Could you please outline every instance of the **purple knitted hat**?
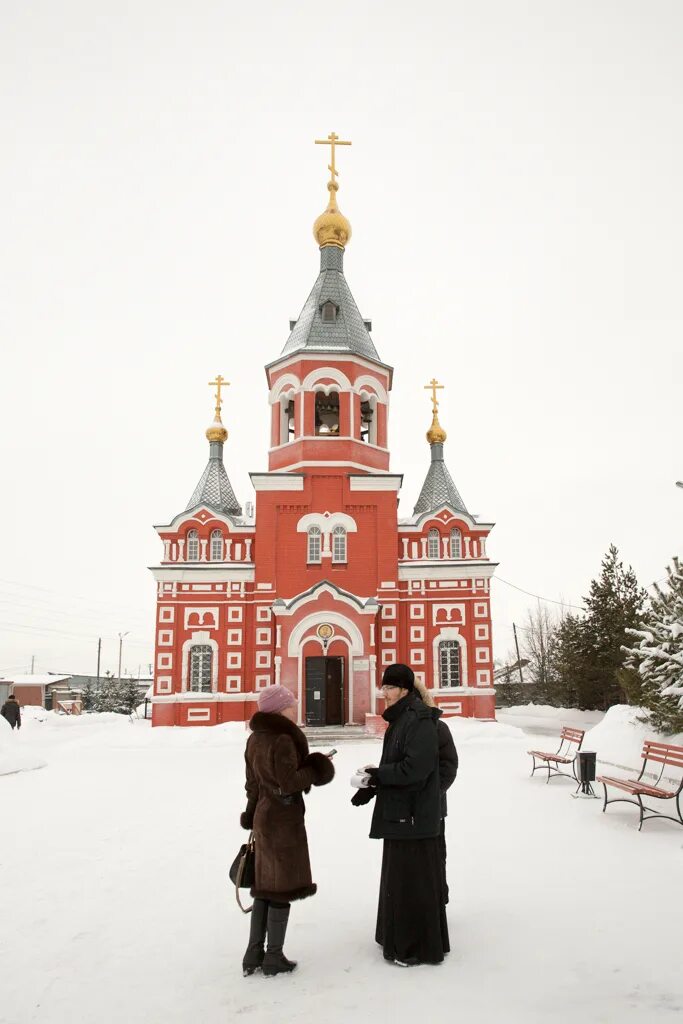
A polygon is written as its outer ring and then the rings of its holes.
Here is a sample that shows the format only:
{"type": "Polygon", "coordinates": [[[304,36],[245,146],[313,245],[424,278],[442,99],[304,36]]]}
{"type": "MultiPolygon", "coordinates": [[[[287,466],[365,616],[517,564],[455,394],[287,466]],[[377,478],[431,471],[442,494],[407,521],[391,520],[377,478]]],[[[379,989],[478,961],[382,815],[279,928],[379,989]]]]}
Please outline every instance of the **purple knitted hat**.
{"type": "Polygon", "coordinates": [[[266,713],[277,713],[289,707],[297,704],[297,700],[290,690],[283,686],[278,684],[266,688],[260,692],[258,699],[259,711],[266,713]]]}

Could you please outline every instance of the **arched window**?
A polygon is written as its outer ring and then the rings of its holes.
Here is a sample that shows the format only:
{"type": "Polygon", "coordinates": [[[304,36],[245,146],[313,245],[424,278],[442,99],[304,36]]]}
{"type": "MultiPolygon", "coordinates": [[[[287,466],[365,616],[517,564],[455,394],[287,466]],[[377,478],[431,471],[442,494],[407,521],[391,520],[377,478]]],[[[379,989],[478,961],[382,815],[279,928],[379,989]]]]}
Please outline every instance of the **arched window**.
{"type": "Polygon", "coordinates": [[[330,300],[328,300],[321,305],[321,315],[323,323],[334,323],[337,318],[338,308],[336,304],[330,300]]]}
{"type": "Polygon", "coordinates": [[[311,526],[308,530],[307,535],[307,542],[308,546],[307,553],[307,560],[308,564],[321,563],[321,531],[319,527],[315,526],[311,526]]]}
{"type": "Polygon", "coordinates": [[[197,530],[192,529],[187,533],[187,561],[195,561],[199,560],[199,539],[197,530]]]}
{"type": "Polygon", "coordinates": [[[320,436],[337,436],[339,432],[339,418],[340,414],[339,401],[339,394],[333,390],[328,396],[321,392],[315,392],[315,435],[320,436]]]}
{"type": "Polygon", "coordinates": [[[345,528],[340,525],[336,525],[332,532],[332,561],[335,563],[345,563],[347,560],[347,537],[345,528]]]}
{"type": "Polygon", "coordinates": [[[438,559],[440,556],[440,536],[439,531],[435,528],[430,529],[428,534],[427,555],[428,559],[438,559]]]}
{"type": "Polygon", "coordinates": [[[456,687],[460,685],[460,646],[458,640],[444,640],[439,642],[439,669],[440,687],[456,687]]]}
{"type": "Polygon", "coordinates": [[[461,558],[461,544],[462,538],[460,529],[456,527],[451,529],[450,536],[450,557],[454,559],[461,558]]]}
{"type": "Polygon", "coordinates": [[[223,537],[220,529],[216,529],[212,531],[211,536],[210,557],[211,561],[223,561],[223,537]]]}
{"type": "Polygon", "coordinates": [[[213,652],[210,645],[195,645],[190,648],[190,690],[194,692],[211,692],[212,686],[212,668],[213,652]]]}
{"type": "Polygon", "coordinates": [[[365,392],[361,392],[360,399],[360,436],[361,440],[371,444],[377,444],[377,401],[375,395],[369,395],[365,392]]]}

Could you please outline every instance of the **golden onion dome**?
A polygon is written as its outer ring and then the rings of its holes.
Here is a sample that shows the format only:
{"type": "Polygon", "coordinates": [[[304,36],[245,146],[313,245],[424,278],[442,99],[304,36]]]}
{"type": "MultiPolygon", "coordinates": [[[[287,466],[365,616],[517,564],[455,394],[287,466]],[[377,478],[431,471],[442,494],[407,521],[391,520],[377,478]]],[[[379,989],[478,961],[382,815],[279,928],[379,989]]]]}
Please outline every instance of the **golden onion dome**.
{"type": "Polygon", "coordinates": [[[219,412],[217,412],[213,423],[206,429],[206,438],[211,442],[220,442],[224,443],[227,439],[229,433],[222,423],[219,412]]]}
{"type": "Polygon", "coordinates": [[[350,221],[339,211],[336,200],[336,193],[339,187],[336,181],[330,181],[327,186],[330,193],[330,197],[327,209],[316,220],[313,227],[313,234],[320,247],[332,245],[344,249],[351,237],[352,233],[350,221]]]}
{"type": "Polygon", "coordinates": [[[447,434],[440,424],[438,418],[438,414],[436,410],[434,410],[432,423],[430,428],[426,434],[426,437],[430,445],[440,443],[444,443],[447,437],[447,434]]]}

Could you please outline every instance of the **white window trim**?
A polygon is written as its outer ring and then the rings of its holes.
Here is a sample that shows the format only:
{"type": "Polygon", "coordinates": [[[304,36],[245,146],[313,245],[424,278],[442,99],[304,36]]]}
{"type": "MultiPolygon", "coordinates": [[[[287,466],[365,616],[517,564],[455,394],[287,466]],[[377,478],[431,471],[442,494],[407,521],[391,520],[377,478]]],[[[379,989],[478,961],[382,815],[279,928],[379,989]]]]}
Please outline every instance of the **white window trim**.
{"type": "MultiPolygon", "coordinates": [[[[457,640],[461,647],[460,670],[460,686],[465,688],[468,684],[468,655],[466,638],[460,632],[459,628],[455,626],[441,628],[439,633],[434,636],[432,643],[432,651],[433,685],[436,690],[440,690],[440,677],[439,644],[442,640],[457,640]]],[[[445,692],[458,688],[446,687],[445,692]]]]}

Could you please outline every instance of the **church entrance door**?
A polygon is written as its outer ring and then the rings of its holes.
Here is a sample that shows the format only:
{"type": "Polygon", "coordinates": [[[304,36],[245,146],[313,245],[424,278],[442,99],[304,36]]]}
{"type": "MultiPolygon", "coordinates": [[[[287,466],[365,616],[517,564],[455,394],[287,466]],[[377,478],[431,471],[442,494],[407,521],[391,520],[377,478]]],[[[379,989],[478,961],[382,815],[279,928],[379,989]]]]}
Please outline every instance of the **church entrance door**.
{"type": "Polygon", "coordinates": [[[306,657],[305,663],[306,705],[306,726],[343,725],[343,693],[344,659],[340,657],[306,657]]]}

